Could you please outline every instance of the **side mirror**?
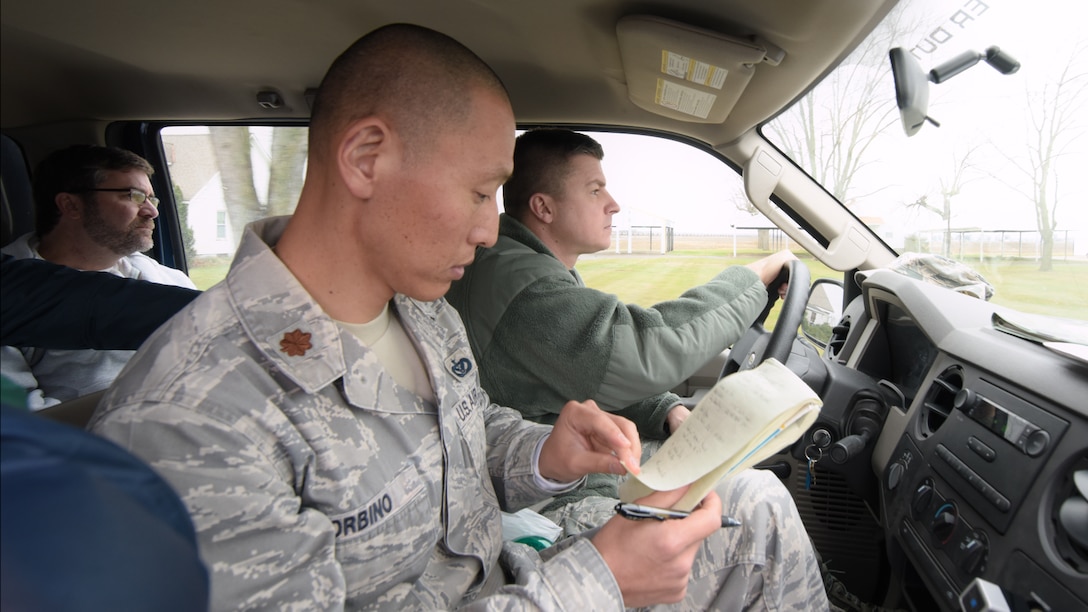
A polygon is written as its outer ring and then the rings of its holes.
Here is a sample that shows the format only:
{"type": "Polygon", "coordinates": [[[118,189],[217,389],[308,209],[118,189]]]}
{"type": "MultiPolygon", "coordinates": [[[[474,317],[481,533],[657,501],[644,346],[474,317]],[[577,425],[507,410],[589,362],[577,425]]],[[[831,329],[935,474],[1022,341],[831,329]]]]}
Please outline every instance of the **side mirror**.
{"type": "Polygon", "coordinates": [[[817,279],[812,286],[801,325],[801,329],[804,336],[820,347],[825,349],[832,335],[832,327],[842,319],[844,293],[841,281],[833,279],[817,279]]]}

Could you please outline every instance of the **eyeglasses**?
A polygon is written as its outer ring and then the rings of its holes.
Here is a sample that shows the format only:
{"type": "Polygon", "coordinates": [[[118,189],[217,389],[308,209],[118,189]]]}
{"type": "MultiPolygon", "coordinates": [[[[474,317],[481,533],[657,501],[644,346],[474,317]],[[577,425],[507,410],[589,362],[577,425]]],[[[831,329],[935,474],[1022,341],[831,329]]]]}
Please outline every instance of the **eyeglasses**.
{"type": "Polygon", "coordinates": [[[134,188],[97,188],[95,189],[87,189],[86,192],[128,192],[128,196],[130,200],[138,205],[142,205],[145,201],[149,202],[152,207],[158,207],[160,201],[158,197],[144,193],[144,192],[134,188]]]}

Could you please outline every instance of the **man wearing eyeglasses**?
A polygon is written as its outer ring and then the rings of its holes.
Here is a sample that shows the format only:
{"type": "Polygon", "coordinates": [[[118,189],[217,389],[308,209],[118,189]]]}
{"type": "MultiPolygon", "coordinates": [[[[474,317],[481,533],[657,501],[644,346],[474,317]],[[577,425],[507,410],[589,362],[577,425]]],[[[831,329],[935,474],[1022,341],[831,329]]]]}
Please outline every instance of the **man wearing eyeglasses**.
{"type": "MultiPolygon", "coordinates": [[[[36,230],[18,238],[1,250],[14,257],[42,259],[80,270],[109,272],[118,276],[195,289],[189,277],[179,270],[164,266],[142,253],[152,248],[158,200],[149,181],[154,169],[143,157],[122,149],[90,145],[77,145],[51,153],[40,163],[34,176],[36,230]]],[[[5,346],[0,351],[0,370],[29,391],[29,408],[36,410],[107,388],[132,355],[133,351],[45,350],[29,347],[18,348],[5,346]]],[[[70,308],[81,308],[81,304],[73,303],[70,308]]]]}

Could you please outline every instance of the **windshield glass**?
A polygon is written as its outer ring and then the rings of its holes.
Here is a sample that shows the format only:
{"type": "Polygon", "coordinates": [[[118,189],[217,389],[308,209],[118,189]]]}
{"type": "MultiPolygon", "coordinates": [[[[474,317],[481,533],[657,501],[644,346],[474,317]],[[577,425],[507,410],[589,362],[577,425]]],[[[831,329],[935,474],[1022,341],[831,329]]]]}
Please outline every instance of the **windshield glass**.
{"type": "Polygon", "coordinates": [[[1085,12],[1081,0],[1046,0],[1042,2],[910,0],[900,3],[856,50],[805,97],[765,126],[761,132],[898,253],[919,252],[946,256],[970,265],[996,288],[992,302],[1025,311],[1088,320],[1088,206],[1084,205],[1088,187],[1088,140],[1088,41],[1079,18],[1085,12]],[[940,82],[921,81],[928,89],[928,120],[908,138],[898,110],[888,50],[899,47],[910,54],[925,73],[940,67],[940,82]],[[1008,75],[1010,67],[1003,54],[1020,63],[1019,69],[1008,75]],[[950,65],[968,66],[958,74],[950,65]]]}

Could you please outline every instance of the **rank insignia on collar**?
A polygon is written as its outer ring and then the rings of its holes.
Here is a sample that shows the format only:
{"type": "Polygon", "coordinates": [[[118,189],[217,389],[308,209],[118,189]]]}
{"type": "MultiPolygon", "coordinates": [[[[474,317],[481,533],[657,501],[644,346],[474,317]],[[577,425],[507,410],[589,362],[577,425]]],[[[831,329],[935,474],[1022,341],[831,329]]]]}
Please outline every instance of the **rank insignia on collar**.
{"type": "Polygon", "coordinates": [[[312,346],[310,341],[311,337],[311,333],[303,332],[299,329],[292,331],[286,332],[280,342],[280,349],[289,356],[303,356],[312,346]]]}

